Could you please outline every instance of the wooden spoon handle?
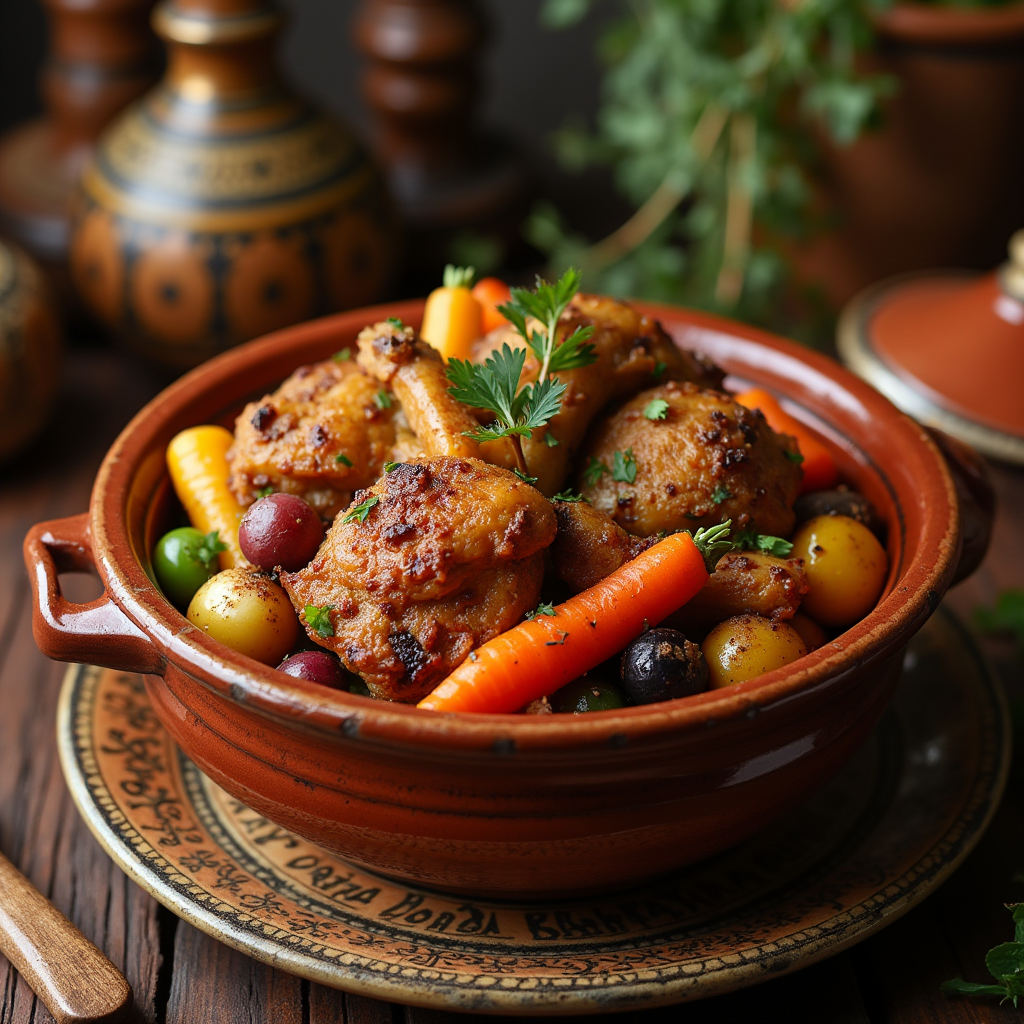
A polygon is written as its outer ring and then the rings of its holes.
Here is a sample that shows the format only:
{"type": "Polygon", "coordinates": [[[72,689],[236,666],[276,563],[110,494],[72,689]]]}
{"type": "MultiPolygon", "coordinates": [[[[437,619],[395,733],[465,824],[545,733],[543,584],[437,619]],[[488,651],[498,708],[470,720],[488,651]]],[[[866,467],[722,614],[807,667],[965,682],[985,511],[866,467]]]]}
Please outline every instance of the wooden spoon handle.
{"type": "Polygon", "coordinates": [[[126,980],[106,956],[51,904],[4,856],[0,853],[0,950],[23,976],[59,1024],[98,1024],[115,1021],[132,1006],[132,991],[126,980]]]}

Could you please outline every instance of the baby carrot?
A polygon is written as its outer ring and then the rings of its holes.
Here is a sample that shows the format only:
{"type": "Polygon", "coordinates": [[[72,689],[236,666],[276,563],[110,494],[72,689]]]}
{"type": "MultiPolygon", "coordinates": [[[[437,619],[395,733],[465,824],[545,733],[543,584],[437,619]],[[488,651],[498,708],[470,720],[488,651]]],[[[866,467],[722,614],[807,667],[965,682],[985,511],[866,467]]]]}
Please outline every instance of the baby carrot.
{"type": "Polygon", "coordinates": [[[167,448],[166,461],[175,491],[192,525],[204,533],[216,530],[219,538],[228,548],[219,554],[221,569],[248,565],[238,545],[238,527],[245,510],[237,501],[228,487],[229,470],[226,455],[233,442],[233,435],[223,427],[206,425],[186,429],[173,438],[167,448]]]}
{"type": "Polygon", "coordinates": [[[803,472],[802,493],[834,487],[838,479],[838,471],[833,456],[826,446],[816,437],[810,428],[784,411],[777,399],[763,388],[753,388],[735,396],[735,401],[748,408],[761,410],[769,424],[776,432],[790,435],[796,438],[803,461],[801,465],[803,472]]]}
{"type": "Polygon", "coordinates": [[[482,310],[480,304],[470,291],[474,271],[472,267],[460,268],[449,265],[445,268],[442,287],[434,290],[427,298],[420,336],[447,360],[453,358],[468,359],[473,342],[482,335],[482,310]]]}
{"type": "Polygon", "coordinates": [[[434,711],[486,712],[515,712],[531,701],[547,695],[609,658],[641,633],[646,625],[654,626],[693,597],[703,587],[709,576],[708,555],[718,554],[729,531],[728,524],[698,532],[695,538],[684,532],[666,537],[589,589],[555,607],[553,616],[540,614],[485,643],[417,705],[434,711]]]}
{"type": "Polygon", "coordinates": [[[482,310],[482,332],[485,334],[508,323],[507,319],[499,312],[497,307],[510,301],[511,295],[509,285],[495,277],[486,277],[478,281],[472,288],[472,294],[480,303],[482,310]]]}

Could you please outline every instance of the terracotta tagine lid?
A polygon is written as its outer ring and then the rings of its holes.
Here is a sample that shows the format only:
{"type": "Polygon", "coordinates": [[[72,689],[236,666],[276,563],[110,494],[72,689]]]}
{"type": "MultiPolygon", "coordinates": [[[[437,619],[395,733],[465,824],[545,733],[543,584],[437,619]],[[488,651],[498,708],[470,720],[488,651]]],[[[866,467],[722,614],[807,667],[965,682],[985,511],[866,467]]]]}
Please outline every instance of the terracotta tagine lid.
{"type": "Polygon", "coordinates": [[[38,266],[23,251],[12,245],[0,243],[0,463],[22,450],[45,424],[57,392],[60,378],[61,330],[49,289],[38,266]]]}
{"type": "Polygon", "coordinates": [[[84,176],[72,243],[71,261],[74,283],[93,311],[124,343],[157,362],[175,368],[187,368],[230,346],[301,320],[382,298],[396,255],[390,209],[378,174],[347,129],[288,89],[278,74],[273,50],[284,19],[273,0],[166,0],[154,10],[154,27],[168,43],[168,71],[163,81],[116,120],[101,139],[84,176]]]}
{"type": "Polygon", "coordinates": [[[838,328],[838,349],[847,365],[916,419],[949,433],[992,457],[1024,464],[1024,401],[1020,395],[1024,378],[1024,231],[1018,231],[1010,241],[1010,262],[983,276],[951,271],[890,279],[861,292],[844,310],[838,328]]]}

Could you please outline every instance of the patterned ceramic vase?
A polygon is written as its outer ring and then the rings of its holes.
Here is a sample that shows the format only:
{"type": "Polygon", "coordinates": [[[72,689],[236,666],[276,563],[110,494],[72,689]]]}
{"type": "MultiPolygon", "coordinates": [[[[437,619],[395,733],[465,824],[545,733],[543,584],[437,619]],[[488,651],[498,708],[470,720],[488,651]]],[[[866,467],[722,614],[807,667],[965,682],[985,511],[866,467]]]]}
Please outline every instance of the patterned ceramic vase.
{"type": "Polygon", "coordinates": [[[154,26],[170,47],[165,80],[111,124],[83,178],[71,248],[72,275],[79,292],[102,322],[131,347],[166,367],[187,368],[227,347],[321,313],[366,304],[382,296],[393,268],[395,248],[390,208],[377,173],[345,127],[288,91],[277,75],[273,50],[283,17],[271,0],[165,0],[154,13],[154,26]]]}
{"type": "Polygon", "coordinates": [[[61,330],[40,271],[30,258],[17,248],[0,243],[0,462],[20,451],[45,423],[57,391],[60,370],[61,330]]]}

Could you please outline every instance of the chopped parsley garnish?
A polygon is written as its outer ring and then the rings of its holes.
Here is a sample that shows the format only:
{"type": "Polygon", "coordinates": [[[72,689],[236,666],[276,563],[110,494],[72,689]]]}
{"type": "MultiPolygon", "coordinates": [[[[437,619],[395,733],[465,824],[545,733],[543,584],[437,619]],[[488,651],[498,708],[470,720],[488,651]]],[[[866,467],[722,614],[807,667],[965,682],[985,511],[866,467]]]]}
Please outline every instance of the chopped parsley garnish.
{"type": "Polygon", "coordinates": [[[549,432],[545,432],[544,437],[544,441],[546,445],[550,448],[558,446],[560,442],[549,432]]]}
{"type": "Polygon", "coordinates": [[[328,604],[324,606],[308,605],[304,606],[304,615],[307,625],[321,638],[333,637],[335,633],[329,614],[336,606],[328,604]]]}
{"type": "Polygon", "coordinates": [[[345,524],[357,521],[360,523],[364,523],[371,509],[379,503],[379,496],[371,496],[371,497],[352,507],[343,517],[341,523],[345,524]]]}
{"type": "Polygon", "coordinates": [[[392,399],[390,394],[386,390],[382,389],[374,395],[374,404],[381,410],[390,408],[392,405],[392,399]]]}
{"type": "Polygon", "coordinates": [[[262,498],[267,497],[276,492],[275,489],[271,484],[266,486],[255,491],[257,498],[262,498]]]}
{"type": "Polygon", "coordinates": [[[218,553],[228,550],[228,545],[219,539],[219,530],[214,530],[204,536],[202,543],[196,550],[196,557],[209,569],[216,569],[218,561],[217,557],[218,553]]]}
{"type": "Polygon", "coordinates": [[[663,420],[667,417],[667,412],[669,407],[667,401],[660,399],[653,399],[645,405],[643,412],[644,417],[652,421],[663,420]]]}
{"type": "Polygon", "coordinates": [[[384,473],[390,473],[402,463],[391,461],[387,461],[389,462],[385,462],[383,467],[384,473]]]}
{"type": "Polygon", "coordinates": [[[589,487],[594,486],[601,477],[609,472],[608,467],[602,462],[593,457],[590,457],[583,474],[585,485],[589,487]]]}
{"type": "Polygon", "coordinates": [[[512,472],[521,480],[526,483],[532,485],[537,482],[538,478],[533,476],[528,475],[517,468],[513,468],[512,472]]]}
{"type": "Polygon", "coordinates": [[[574,492],[570,487],[556,494],[550,500],[557,501],[573,503],[584,502],[588,500],[581,494],[574,492]]]}
{"type": "Polygon", "coordinates": [[[335,457],[335,463],[349,467],[353,467],[353,462],[343,453],[339,452],[335,457]]]}
{"type": "Polygon", "coordinates": [[[615,451],[613,456],[612,479],[617,482],[634,483],[637,475],[637,465],[632,448],[628,448],[625,452],[615,451]]]}
{"type": "Polygon", "coordinates": [[[658,380],[668,367],[668,364],[659,360],[655,364],[652,374],[658,380]]]}
{"type": "Polygon", "coordinates": [[[351,359],[351,349],[347,347],[333,354],[332,359],[336,362],[344,362],[351,359]]]}
{"type": "Polygon", "coordinates": [[[804,461],[804,456],[797,451],[794,451],[790,449],[784,449],[785,457],[790,461],[798,465],[802,464],[804,461]]]}
{"type": "Polygon", "coordinates": [[[528,612],[525,616],[527,620],[532,620],[539,616],[544,616],[555,617],[557,613],[552,603],[540,602],[535,610],[528,612]]]}
{"type": "Polygon", "coordinates": [[[710,500],[716,505],[719,505],[725,501],[734,497],[733,493],[726,487],[719,483],[715,488],[710,500]]]}
{"type": "Polygon", "coordinates": [[[400,318],[394,317],[388,317],[386,320],[387,323],[398,329],[403,329],[405,326],[403,322],[400,318]]]}
{"type": "Polygon", "coordinates": [[[748,550],[759,550],[779,558],[785,558],[792,552],[793,544],[785,539],[775,536],[758,534],[754,527],[734,532],[732,538],[736,548],[748,550]]]}

